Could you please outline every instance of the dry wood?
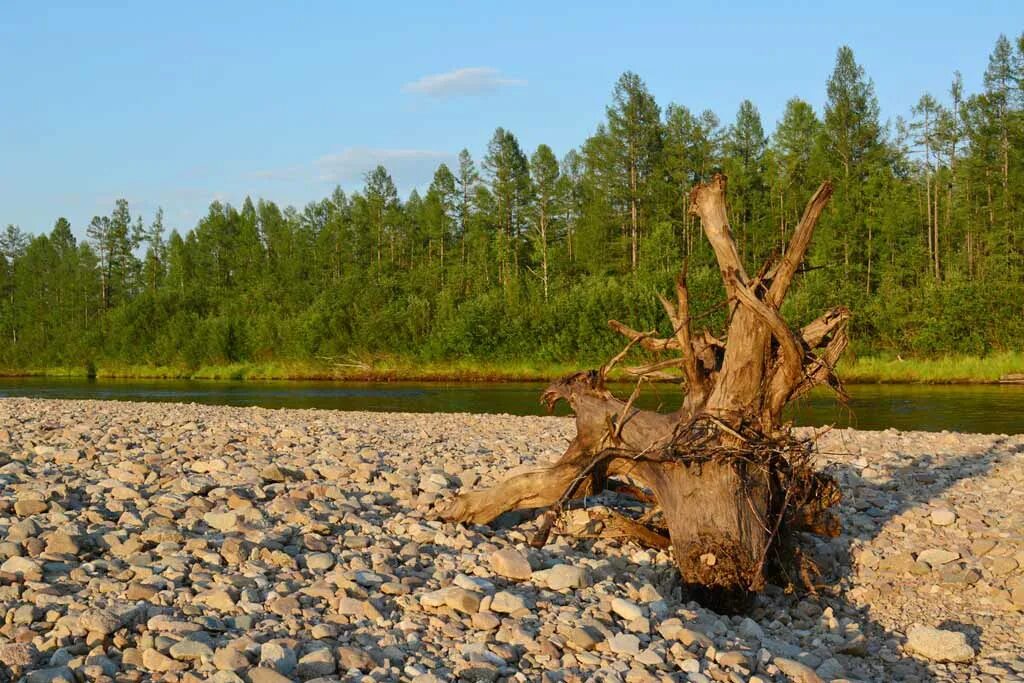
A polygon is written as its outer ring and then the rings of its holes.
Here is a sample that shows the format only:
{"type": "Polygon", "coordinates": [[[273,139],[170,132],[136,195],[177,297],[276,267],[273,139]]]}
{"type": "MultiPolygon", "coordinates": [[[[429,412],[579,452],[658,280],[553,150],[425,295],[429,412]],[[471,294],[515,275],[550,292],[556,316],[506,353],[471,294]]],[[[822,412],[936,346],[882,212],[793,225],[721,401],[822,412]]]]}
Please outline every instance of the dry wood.
{"type": "MultiPolygon", "coordinates": [[[[577,433],[564,455],[556,463],[519,473],[491,488],[463,493],[440,507],[444,519],[485,525],[508,510],[546,509],[536,541],[544,543],[560,512],[574,500],[610,489],[629,496],[635,503],[626,510],[589,511],[603,536],[627,536],[655,548],[669,543],[684,583],[710,596],[726,600],[760,589],[766,580],[799,560],[794,531],[837,534],[837,520],[830,510],[840,497],[833,479],[813,470],[813,442],[796,439],[781,419],[784,406],[819,384],[829,384],[843,395],[834,369],[848,342],[846,328],[850,313],[844,308],[834,308],[796,331],[778,313],[808,250],[814,229],[831,194],[831,184],[824,182],[812,196],[781,259],[764,264],[753,279],[748,276],[733,239],[726,212],[726,177],[717,174],[710,182],[693,188],[688,210],[699,217],[718,264],[728,298],[729,316],[724,340],[705,330],[694,333],[684,270],[675,285],[675,300],[658,297],[672,326],[672,335],[663,339],[613,320],[608,325],[628,340],[626,347],[599,370],[577,373],[550,385],[541,399],[549,406],[564,399],[575,413],[577,433]],[[685,395],[679,410],[663,414],[634,407],[644,377],[666,376],[671,368],[681,370],[685,395]],[[679,354],[631,370],[641,378],[628,401],[619,400],[604,387],[607,373],[636,346],[654,354],[679,354]],[[629,513],[636,505],[649,506],[644,514],[629,513]]],[[[792,566],[789,575],[799,575],[807,568],[792,566]]]]}

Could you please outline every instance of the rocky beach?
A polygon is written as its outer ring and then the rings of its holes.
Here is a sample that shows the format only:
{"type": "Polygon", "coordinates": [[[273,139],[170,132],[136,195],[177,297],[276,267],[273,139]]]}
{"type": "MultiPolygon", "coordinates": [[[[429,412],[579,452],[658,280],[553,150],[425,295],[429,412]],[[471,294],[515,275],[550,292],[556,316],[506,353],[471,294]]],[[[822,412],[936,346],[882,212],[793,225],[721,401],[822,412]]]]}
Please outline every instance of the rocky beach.
{"type": "Polygon", "coordinates": [[[526,543],[537,522],[511,519],[492,527],[467,527],[436,521],[434,505],[461,489],[494,483],[515,468],[559,457],[574,430],[571,419],[459,414],[396,414],[0,398],[0,680],[56,681],[418,681],[716,681],[740,683],[843,681],[1024,681],[1024,435],[833,430],[819,437],[819,462],[842,483],[842,535],[833,539],[807,538],[806,550],[822,570],[816,596],[769,587],[743,614],[718,614],[681,593],[670,554],[615,540],[554,535],[542,550],[526,543]]]}

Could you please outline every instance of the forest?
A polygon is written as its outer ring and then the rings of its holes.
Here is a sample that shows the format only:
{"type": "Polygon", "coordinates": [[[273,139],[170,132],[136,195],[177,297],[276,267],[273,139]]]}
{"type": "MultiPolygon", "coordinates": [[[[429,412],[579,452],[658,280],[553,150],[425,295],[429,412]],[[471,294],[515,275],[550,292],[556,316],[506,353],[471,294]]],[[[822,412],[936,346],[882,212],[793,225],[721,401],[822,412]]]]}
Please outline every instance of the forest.
{"type": "Polygon", "coordinates": [[[428,187],[401,198],[386,168],[371,170],[359,192],[335,192],[300,209],[248,198],[238,207],[216,201],[191,230],[167,230],[161,210],[146,218],[118,199],[109,215],[93,217],[79,242],[65,217],[50,228],[7,226],[0,239],[0,368],[91,367],[106,364],[197,368],[202,365],[277,361],[371,364],[379,358],[400,358],[412,363],[527,361],[551,365],[598,363],[619,350],[622,341],[603,324],[612,318],[669,335],[655,293],[667,291],[685,262],[695,320],[724,329],[725,296],[713,255],[687,205],[690,186],[720,171],[728,177],[732,229],[746,265],[757,264],[786,244],[808,198],[823,179],[831,179],[835,192],[782,313],[797,325],[840,303],[851,308],[851,349],[855,355],[918,358],[1024,352],[1024,34],[1013,40],[1000,36],[990,54],[981,92],[965,93],[960,73],[951,74],[947,93],[923,93],[911,112],[883,120],[872,82],[846,45],[837,50],[822,112],[795,96],[769,133],[754,103],[744,100],[730,120],[677,103],[659,104],[639,75],[626,71],[613,86],[604,118],[582,144],[560,156],[546,144],[524,150],[513,131],[498,127],[478,160],[464,149],[453,166],[439,165],[428,187]]]}

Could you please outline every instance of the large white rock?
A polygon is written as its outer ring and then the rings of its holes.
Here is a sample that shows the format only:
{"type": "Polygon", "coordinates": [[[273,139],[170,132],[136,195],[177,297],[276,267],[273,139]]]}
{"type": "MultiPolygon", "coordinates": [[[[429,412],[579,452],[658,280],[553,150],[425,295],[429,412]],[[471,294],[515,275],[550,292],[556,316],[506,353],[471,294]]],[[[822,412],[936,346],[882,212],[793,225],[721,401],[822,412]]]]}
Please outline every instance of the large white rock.
{"type": "Polygon", "coordinates": [[[525,600],[521,596],[510,593],[506,591],[502,591],[495,594],[491,603],[490,608],[492,612],[511,614],[527,608],[525,600]]]}
{"type": "Polygon", "coordinates": [[[780,657],[776,657],[774,660],[775,665],[794,683],[823,683],[822,679],[813,669],[798,661],[780,657]]]}
{"type": "Polygon", "coordinates": [[[532,580],[539,585],[544,586],[552,590],[559,591],[570,589],[586,588],[589,584],[589,577],[585,568],[562,564],[558,564],[553,567],[533,573],[532,580]]]}
{"type": "Polygon", "coordinates": [[[930,517],[931,523],[937,526],[948,526],[953,524],[956,520],[956,514],[951,510],[943,508],[932,511],[930,517]]]}
{"type": "Polygon", "coordinates": [[[916,624],[908,629],[906,647],[910,651],[928,659],[941,662],[967,662],[974,658],[975,652],[969,644],[965,635],[959,632],[933,628],[916,624]]]}
{"type": "Polygon", "coordinates": [[[614,598],[611,602],[611,610],[628,622],[643,617],[644,614],[642,608],[634,602],[621,598],[614,598]]]}
{"type": "Polygon", "coordinates": [[[24,557],[16,556],[8,558],[0,567],[0,571],[22,577],[28,580],[41,580],[43,577],[43,571],[40,565],[36,561],[24,557]]]}
{"type": "Polygon", "coordinates": [[[940,566],[959,559],[960,553],[939,548],[930,548],[919,553],[916,560],[925,563],[932,567],[940,566]]]}
{"type": "Polygon", "coordinates": [[[516,580],[528,580],[532,574],[532,569],[526,557],[516,549],[506,548],[493,552],[489,558],[491,569],[500,576],[516,580]]]}

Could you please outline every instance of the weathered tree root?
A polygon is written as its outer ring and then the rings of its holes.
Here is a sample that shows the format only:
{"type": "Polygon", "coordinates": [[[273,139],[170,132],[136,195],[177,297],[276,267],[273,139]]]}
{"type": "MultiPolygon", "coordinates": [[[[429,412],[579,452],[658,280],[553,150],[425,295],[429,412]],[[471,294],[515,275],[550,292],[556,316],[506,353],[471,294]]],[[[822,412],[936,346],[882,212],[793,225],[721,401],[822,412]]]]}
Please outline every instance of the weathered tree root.
{"type": "Polygon", "coordinates": [[[630,537],[655,548],[670,545],[683,582],[720,602],[730,602],[763,588],[766,580],[808,574],[793,535],[801,531],[829,535],[838,534],[838,520],[830,511],[841,495],[834,479],[813,470],[814,442],[797,439],[780,420],[785,405],[824,383],[846,397],[833,371],[848,342],[846,327],[850,313],[844,308],[834,308],[794,333],[778,312],[806,252],[816,223],[832,192],[825,182],[812,197],[784,255],[776,262],[767,262],[753,279],[746,274],[731,235],[725,211],[725,178],[720,175],[693,190],[690,210],[699,215],[723,276],[730,312],[726,338],[692,333],[685,270],[675,286],[675,302],[660,298],[674,331],[665,339],[610,320],[610,326],[629,340],[625,349],[600,370],[577,373],[549,385],[541,400],[550,407],[564,399],[575,413],[577,434],[559,461],[511,477],[493,487],[461,494],[438,508],[442,519],[486,525],[507,510],[547,509],[535,542],[542,543],[569,502],[612,487],[651,507],[641,518],[604,507],[587,528],[608,537],[630,537]],[[627,402],[614,397],[605,387],[605,376],[636,345],[652,353],[678,352],[681,356],[632,370],[641,377],[679,370],[686,392],[680,410],[664,414],[634,408],[640,383],[627,402]]]}

